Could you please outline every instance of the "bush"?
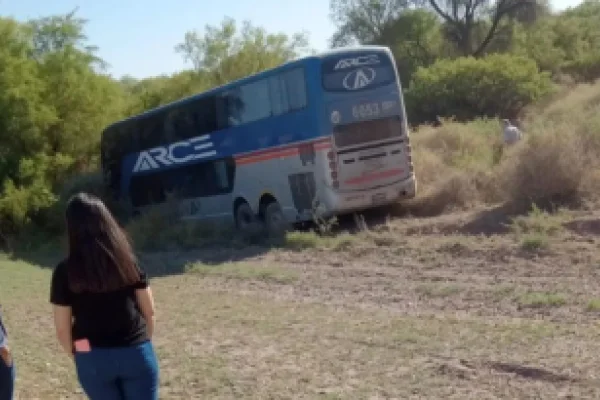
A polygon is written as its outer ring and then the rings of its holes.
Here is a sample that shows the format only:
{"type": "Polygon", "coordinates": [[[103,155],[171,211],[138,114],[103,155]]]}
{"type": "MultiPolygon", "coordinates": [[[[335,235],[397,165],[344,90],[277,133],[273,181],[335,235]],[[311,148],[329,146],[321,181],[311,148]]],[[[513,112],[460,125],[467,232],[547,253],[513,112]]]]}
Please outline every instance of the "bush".
{"type": "Polygon", "coordinates": [[[570,75],[578,82],[584,82],[591,83],[600,78],[600,54],[592,53],[573,61],[565,62],[562,67],[563,72],[570,75]]]}
{"type": "Polygon", "coordinates": [[[452,116],[462,121],[485,116],[515,118],[524,107],[536,101],[553,90],[549,74],[539,72],[536,62],[528,58],[510,55],[492,55],[481,59],[468,57],[451,60],[441,60],[429,67],[419,69],[415,74],[409,88],[405,94],[409,118],[412,123],[431,121],[437,116],[452,116]]]}
{"type": "Polygon", "coordinates": [[[545,207],[565,205],[572,206],[597,202],[600,197],[600,82],[594,85],[580,84],[548,103],[531,107],[523,121],[524,139],[516,145],[498,152],[501,130],[499,121],[480,119],[465,123],[446,121],[439,129],[424,125],[412,133],[413,157],[420,188],[418,198],[409,203],[409,211],[415,215],[435,215],[455,209],[468,209],[477,203],[490,205],[507,202],[528,207],[533,202],[545,207]]]}
{"type": "Polygon", "coordinates": [[[103,181],[102,173],[97,171],[80,174],[67,179],[57,196],[53,204],[44,210],[44,221],[43,225],[44,229],[58,234],[64,230],[64,214],[67,203],[72,196],[80,192],[85,192],[96,196],[103,200],[106,205],[113,214],[123,225],[128,222],[129,215],[129,211],[124,204],[113,201],[106,190],[103,181]]]}

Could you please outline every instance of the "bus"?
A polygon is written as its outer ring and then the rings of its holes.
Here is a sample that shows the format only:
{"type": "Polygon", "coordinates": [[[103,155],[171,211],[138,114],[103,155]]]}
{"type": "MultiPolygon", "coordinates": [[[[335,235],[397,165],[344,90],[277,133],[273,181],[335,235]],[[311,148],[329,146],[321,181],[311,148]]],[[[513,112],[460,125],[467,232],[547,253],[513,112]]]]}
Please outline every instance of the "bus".
{"type": "Polygon", "coordinates": [[[105,184],[115,199],[126,201],[135,215],[175,197],[181,218],[210,220],[219,223],[230,222],[242,230],[258,222],[270,230],[314,219],[316,213],[325,218],[391,204],[415,196],[417,184],[412,162],[409,132],[401,84],[394,59],[389,48],[380,46],[362,46],[337,49],[297,59],[271,69],[148,111],[110,125],[101,134],[101,161],[105,184]]]}

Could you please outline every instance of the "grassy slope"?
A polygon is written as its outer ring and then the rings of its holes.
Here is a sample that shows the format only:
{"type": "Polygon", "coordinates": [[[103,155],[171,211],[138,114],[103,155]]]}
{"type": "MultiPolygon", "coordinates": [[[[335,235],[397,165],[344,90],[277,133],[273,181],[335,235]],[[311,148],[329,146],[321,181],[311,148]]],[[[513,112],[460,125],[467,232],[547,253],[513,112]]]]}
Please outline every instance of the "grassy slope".
{"type": "Polygon", "coordinates": [[[494,204],[509,201],[527,201],[531,199],[559,202],[569,201],[575,204],[585,201],[596,201],[600,193],[600,81],[594,85],[582,85],[561,91],[553,100],[529,109],[522,122],[525,140],[502,154],[497,147],[502,134],[499,123],[495,120],[474,122],[466,124],[448,122],[439,129],[423,127],[413,134],[413,145],[416,170],[420,185],[420,198],[413,204],[412,211],[418,215],[436,215],[456,207],[463,208],[478,204],[494,204]]]}

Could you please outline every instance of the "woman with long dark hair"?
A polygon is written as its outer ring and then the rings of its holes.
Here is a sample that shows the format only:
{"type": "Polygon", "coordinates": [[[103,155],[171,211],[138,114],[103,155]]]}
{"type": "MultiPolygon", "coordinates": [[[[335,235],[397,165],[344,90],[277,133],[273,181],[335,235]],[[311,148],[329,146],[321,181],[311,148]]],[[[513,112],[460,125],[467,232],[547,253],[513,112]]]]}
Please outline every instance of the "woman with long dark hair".
{"type": "Polygon", "coordinates": [[[52,278],[50,300],[54,307],[54,321],[58,340],[65,352],[74,359],[79,382],[89,398],[93,400],[132,399],[149,400],[158,399],[159,367],[151,340],[154,328],[154,307],[152,294],[145,274],[139,267],[128,237],[100,199],[84,193],[79,193],[71,198],[66,208],[66,220],[69,246],[68,257],[55,268],[52,278]]]}

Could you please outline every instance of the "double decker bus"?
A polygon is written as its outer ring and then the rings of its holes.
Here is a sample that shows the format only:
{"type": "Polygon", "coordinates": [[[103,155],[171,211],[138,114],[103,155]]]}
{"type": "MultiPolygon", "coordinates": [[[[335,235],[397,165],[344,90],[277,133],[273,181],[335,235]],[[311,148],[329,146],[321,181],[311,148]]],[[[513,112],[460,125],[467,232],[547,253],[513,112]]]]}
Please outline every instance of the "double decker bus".
{"type": "Polygon", "coordinates": [[[316,211],[323,217],[355,212],[412,198],[416,195],[416,179],[414,175],[408,126],[401,85],[394,59],[388,47],[361,46],[333,50],[295,60],[265,71],[160,107],[112,124],[103,131],[101,142],[101,160],[105,183],[116,199],[125,200],[135,213],[167,201],[174,192],[181,217],[233,223],[242,230],[259,221],[269,229],[313,219],[316,211]]]}

